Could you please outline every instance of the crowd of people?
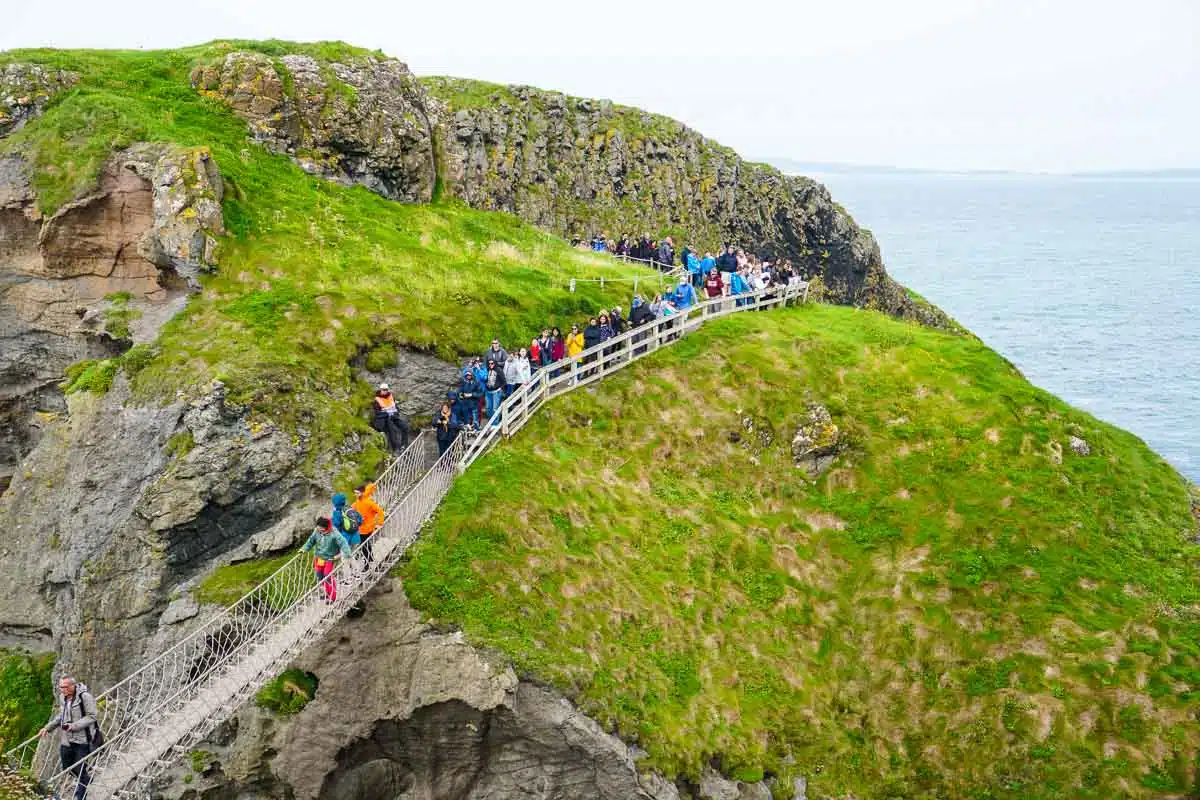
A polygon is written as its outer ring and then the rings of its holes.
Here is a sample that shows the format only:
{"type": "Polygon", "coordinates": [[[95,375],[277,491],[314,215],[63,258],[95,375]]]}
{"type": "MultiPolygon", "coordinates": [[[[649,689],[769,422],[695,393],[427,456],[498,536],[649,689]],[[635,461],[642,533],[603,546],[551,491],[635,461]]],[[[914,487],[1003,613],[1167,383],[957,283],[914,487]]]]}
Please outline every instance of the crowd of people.
{"type": "MultiPolygon", "coordinates": [[[[449,392],[432,417],[439,452],[444,453],[462,430],[475,429],[492,418],[504,399],[533,379],[541,369],[553,369],[555,375],[563,369],[564,359],[581,359],[581,353],[623,333],[625,330],[670,317],[705,300],[749,294],[801,281],[804,277],[786,260],[771,261],[757,257],[729,244],[715,255],[711,252],[698,253],[686,246],[679,252],[683,268],[676,284],[647,298],[634,294],[628,316],[620,306],[600,311],[584,324],[572,324],[565,334],[560,326],[546,326],[524,346],[508,349],[495,338],[486,351],[463,365],[458,386],[449,392]]],[[[374,399],[372,427],[385,434],[390,450],[397,455],[408,445],[411,430],[387,384],[381,383],[374,399]]],[[[613,253],[651,262],[668,271],[675,269],[675,252],[671,236],[657,242],[645,235],[637,240],[622,236],[611,249],[613,253]]],[[[603,233],[588,240],[577,240],[577,245],[609,253],[609,241],[603,233]]],[[[753,298],[737,299],[738,306],[753,298]]],[[[593,357],[584,357],[584,363],[590,363],[593,357]]]]}
{"type": "Polygon", "coordinates": [[[660,241],[652,239],[647,233],[638,238],[624,235],[614,241],[603,232],[588,238],[577,237],[571,240],[574,247],[581,249],[610,253],[618,257],[645,262],[667,272],[681,266],[691,277],[695,288],[699,291],[714,268],[729,275],[739,274],[744,280],[762,284],[751,288],[766,288],[773,276],[781,276],[785,281],[790,278],[803,279],[803,275],[786,259],[761,258],[731,244],[724,245],[715,255],[710,251],[702,254],[685,244],[677,253],[672,237],[668,236],[660,241]]]}

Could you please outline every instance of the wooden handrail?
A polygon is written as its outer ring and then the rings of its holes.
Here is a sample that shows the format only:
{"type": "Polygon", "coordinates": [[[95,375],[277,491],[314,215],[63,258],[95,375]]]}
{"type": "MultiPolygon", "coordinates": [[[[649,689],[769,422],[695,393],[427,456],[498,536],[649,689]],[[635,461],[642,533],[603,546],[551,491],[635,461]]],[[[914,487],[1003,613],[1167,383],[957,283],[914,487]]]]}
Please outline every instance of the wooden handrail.
{"type": "Polygon", "coordinates": [[[711,299],[630,330],[581,352],[577,356],[565,358],[539,369],[535,376],[503,401],[470,444],[460,463],[460,472],[464,471],[500,438],[513,436],[544,403],[553,398],[598,380],[679,339],[709,321],[740,312],[762,310],[786,305],[796,299],[806,303],[808,296],[808,282],[802,282],[711,299]]]}

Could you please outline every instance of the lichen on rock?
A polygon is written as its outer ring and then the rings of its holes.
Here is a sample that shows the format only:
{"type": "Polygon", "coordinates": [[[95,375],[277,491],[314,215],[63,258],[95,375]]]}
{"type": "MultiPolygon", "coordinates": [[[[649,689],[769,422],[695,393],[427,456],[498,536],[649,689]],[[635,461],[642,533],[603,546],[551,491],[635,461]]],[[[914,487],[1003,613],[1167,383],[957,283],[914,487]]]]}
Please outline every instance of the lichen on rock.
{"type": "Polygon", "coordinates": [[[839,426],[834,422],[828,410],[820,403],[809,403],[805,417],[798,427],[792,439],[792,451],[794,464],[812,481],[829,469],[844,448],[843,438],[839,426]]]}

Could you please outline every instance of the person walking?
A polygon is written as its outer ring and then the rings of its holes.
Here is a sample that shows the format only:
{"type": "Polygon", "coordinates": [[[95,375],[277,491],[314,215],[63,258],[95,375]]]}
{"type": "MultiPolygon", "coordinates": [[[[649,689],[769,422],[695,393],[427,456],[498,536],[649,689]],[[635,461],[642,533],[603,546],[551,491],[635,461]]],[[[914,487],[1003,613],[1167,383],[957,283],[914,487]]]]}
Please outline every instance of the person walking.
{"type": "Polygon", "coordinates": [[[487,376],[487,369],[482,359],[476,356],[470,368],[474,374],[480,388],[480,391],[477,397],[478,408],[477,413],[478,417],[482,418],[485,408],[485,402],[486,392],[481,388],[484,386],[487,376]]]}
{"type": "Polygon", "coordinates": [[[435,433],[439,452],[439,456],[444,454],[449,448],[461,429],[461,426],[455,417],[448,402],[443,402],[435,419],[435,433]]]}
{"type": "Polygon", "coordinates": [[[329,517],[321,516],[316,519],[316,527],[302,548],[302,552],[314,552],[314,570],[317,581],[321,585],[325,604],[333,604],[337,598],[337,583],[333,573],[336,561],[339,556],[348,564],[352,564],[352,552],[345,538],[335,529],[329,517]]]}
{"type": "MultiPolygon", "coordinates": [[[[562,360],[566,355],[565,344],[561,329],[555,326],[552,330],[551,341],[551,352],[549,360],[546,364],[554,364],[562,360]]],[[[562,369],[556,369],[552,377],[556,376],[562,369]]]]}
{"type": "Polygon", "coordinates": [[[531,340],[528,350],[531,371],[535,371],[543,365],[543,358],[539,341],[536,337],[531,340]]]}
{"type": "Polygon", "coordinates": [[[352,506],[348,505],[347,496],[340,492],[333,495],[332,500],[331,520],[334,528],[342,535],[351,548],[357,548],[361,543],[361,536],[360,529],[364,518],[352,506]]]}
{"type": "Polygon", "coordinates": [[[531,361],[523,347],[515,356],[510,356],[505,366],[506,390],[506,395],[510,395],[519,389],[531,379],[532,375],[531,361]]]}
{"type": "MultiPolygon", "coordinates": [[[[503,401],[504,393],[507,384],[503,367],[493,359],[489,359],[487,365],[487,375],[484,386],[486,399],[486,415],[489,422],[494,417],[497,410],[503,401]]],[[[495,424],[499,424],[498,419],[495,424]]]]}
{"type": "Polygon", "coordinates": [[[381,528],[385,519],[385,513],[382,507],[375,501],[376,483],[368,482],[361,485],[354,490],[355,498],[352,508],[361,517],[362,521],[359,526],[359,533],[362,539],[361,552],[367,565],[373,562],[373,534],[381,528]]]}
{"type": "Polygon", "coordinates": [[[500,344],[499,340],[493,339],[489,349],[483,354],[483,361],[495,361],[496,365],[503,369],[504,364],[508,357],[508,353],[500,344]]]}
{"type": "Polygon", "coordinates": [[[396,456],[408,446],[410,430],[408,422],[402,415],[388,384],[381,382],[373,400],[373,411],[372,428],[384,434],[391,452],[396,456]]]}
{"type": "Polygon", "coordinates": [[[59,748],[60,762],[63,770],[71,772],[76,778],[74,797],[78,800],[83,800],[91,781],[91,777],[87,764],[83,761],[92,751],[94,744],[98,744],[98,725],[96,701],[85,685],[79,684],[71,676],[63,676],[58,683],[62,698],[58,712],[39,732],[39,736],[45,737],[57,730],[59,734],[59,748]]]}
{"type": "Polygon", "coordinates": [[[724,283],[717,269],[714,264],[704,282],[704,288],[707,298],[711,300],[721,297],[724,291],[724,283]]]}
{"type": "Polygon", "coordinates": [[[681,276],[677,287],[674,293],[673,301],[676,309],[681,310],[687,309],[697,302],[697,298],[695,290],[691,285],[686,276],[681,276]]]}

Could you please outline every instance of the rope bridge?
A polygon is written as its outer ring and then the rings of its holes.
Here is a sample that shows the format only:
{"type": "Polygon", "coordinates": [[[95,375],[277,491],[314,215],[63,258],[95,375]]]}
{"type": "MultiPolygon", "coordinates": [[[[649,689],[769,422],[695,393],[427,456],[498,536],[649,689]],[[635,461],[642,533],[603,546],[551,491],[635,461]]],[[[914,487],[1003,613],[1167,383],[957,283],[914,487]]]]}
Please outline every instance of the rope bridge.
{"type": "MultiPolygon", "coordinates": [[[[333,572],[339,587],[336,601],[328,605],[314,576],[309,553],[298,553],[236,603],[211,615],[188,636],[97,697],[97,716],[106,741],[84,759],[91,778],[89,800],[149,797],[155,782],[165,770],[184,758],[261,687],[286,668],[304,649],[320,638],[395,566],[459,475],[503,436],[512,436],[547,400],[598,380],[675,341],[710,320],[741,311],[764,310],[807,299],[807,284],[801,283],[708,301],[629,331],[539,371],[534,379],[510,394],[479,434],[458,436],[440,458],[433,453],[432,431],[423,431],[377,480],[377,500],[387,513],[384,525],[372,535],[373,560],[366,564],[358,553],[353,563],[339,562],[333,572]]],[[[8,768],[30,774],[56,797],[71,797],[77,788],[77,775],[58,764],[57,732],[42,739],[36,736],[3,755],[8,768]]]]}

